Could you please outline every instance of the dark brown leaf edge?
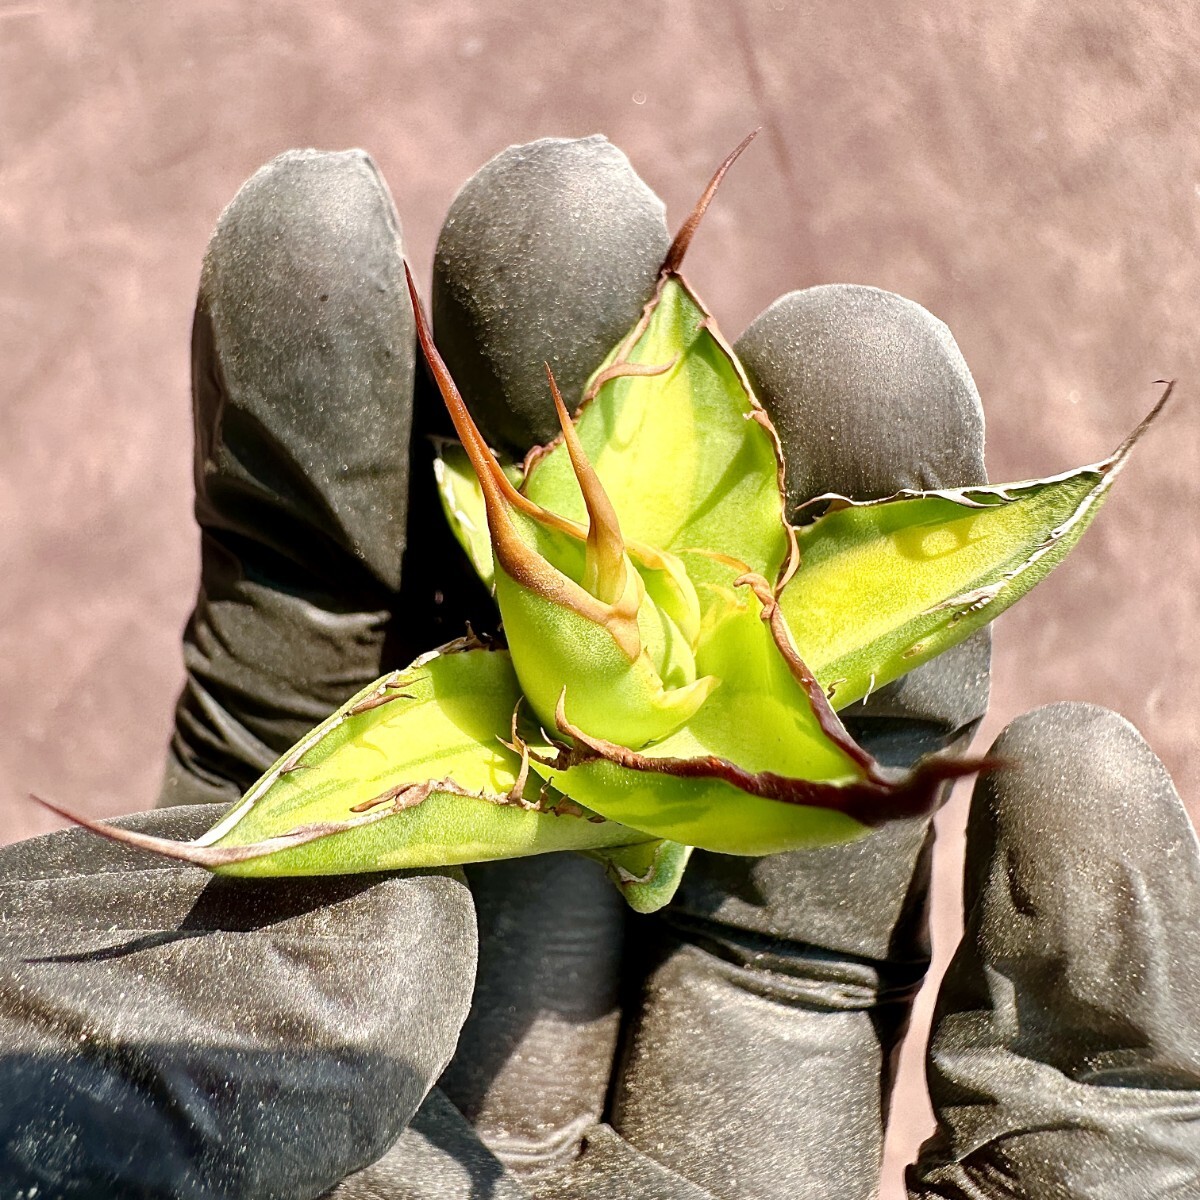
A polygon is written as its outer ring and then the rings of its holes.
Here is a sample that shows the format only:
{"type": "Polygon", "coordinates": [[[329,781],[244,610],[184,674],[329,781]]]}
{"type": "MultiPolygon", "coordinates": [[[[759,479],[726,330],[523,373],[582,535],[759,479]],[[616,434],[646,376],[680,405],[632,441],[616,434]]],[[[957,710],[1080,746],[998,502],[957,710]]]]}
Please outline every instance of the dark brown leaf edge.
{"type": "Polygon", "coordinates": [[[929,815],[940,805],[942,784],[1004,765],[997,758],[969,757],[947,753],[926,755],[908,772],[886,772],[876,764],[873,776],[846,784],[832,784],[789,777],[770,772],[752,772],[714,754],[691,758],[653,757],[587,734],[565,718],[565,688],[556,709],[558,729],[575,744],[564,748],[553,765],[561,771],[603,759],[625,769],[680,778],[720,781],[750,795],[789,804],[821,808],[842,813],[872,829],[894,820],[929,815]]]}

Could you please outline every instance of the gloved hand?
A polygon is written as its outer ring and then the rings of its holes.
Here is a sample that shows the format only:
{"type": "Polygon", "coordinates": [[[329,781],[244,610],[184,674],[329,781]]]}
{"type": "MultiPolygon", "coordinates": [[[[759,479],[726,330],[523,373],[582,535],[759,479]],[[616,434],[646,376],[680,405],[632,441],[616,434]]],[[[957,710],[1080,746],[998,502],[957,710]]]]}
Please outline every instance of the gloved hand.
{"type": "MultiPolygon", "coordinates": [[[[895,1051],[930,956],[925,923],[931,840],[924,820],[897,823],[857,844],[755,860],[696,852],[674,903],[655,919],[635,922],[626,949],[624,909],[592,864],[578,859],[521,861],[467,868],[480,913],[481,957],[475,1004],[443,1087],[507,1163],[539,1173],[574,1156],[581,1130],[601,1116],[609,1093],[618,1029],[618,986],[625,986],[625,1057],[610,1087],[614,1128],[639,1150],[720,1195],[793,1196],[806,1185],[839,1196],[874,1194],[895,1051]],[[617,969],[623,955],[645,978],[617,969]]],[[[516,455],[555,431],[534,341],[555,348],[554,372],[577,392],[615,330],[594,339],[565,287],[561,263],[571,263],[578,293],[604,278],[609,296],[631,275],[623,326],[631,325],[670,241],[660,208],[627,168],[619,192],[578,220],[583,182],[615,153],[602,145],[543,143],[500,156],[469,181],[453,204],[438,247],[433,288],[435,333],[451,371],[488,436],[516,455]],[[641,273],[605,268],[640,252],[641,273]],[[630,231],[627,213],[646,211],[644,228],[630,231]]],[[[900,488],[983,483],[981,406],[969,373],[947,330],[916,305],[874,289],[834,287],[786,296],[754,322],[735,346],[783,440],[792,504],[829,490],[860,496],[890,495],[900,488]]],[[[856,736],[886,763],[901,763],[960,738],[982,716],[987,700],[988,639],[986,632],[844,714],[856,736]]]]}
{"type": "MultiPolygon", "coordinates": [[[[926,821],[896,823],[853,845],[753,860],[696,852],[673,905],[654,917],[627,919],[590,864],[576,859],[518,861],[467,868],[480,914],[481,952],[475,1002],[442,1087],[505,1162],[529,1175],[530,1190],[550,1195],[604,1195],[587,1154],[570,1169],[581,1129],[606,1114],[624,1143],[618,1156],[608,1132],[598,1143],[608,1164],[639,1153],[718,1197],[874,1196],[897,1050],[929,958],[926,921],[931,837],[926,821]]],[[[625,325],[644,299],[669,236],[641,182],[601,144],[545,142],[501,154],[466,185],[452,206],[435,258],[434,329],[446,361],[488,437],[515,457],[556,432],[539,365],[549,346],[555,372],[576,394],[614,330],[593,339],[579,299],[618,295],[628,277],[625,325]],[[639,244],[629,226],[634,213],[647,213],[639,244]]],[[[792,504],[830,490],[859,497],[984,482],[982,409],[972,379],[948,330],[917,305],[871,288],[823,287],[784,296],[753,322],[734,347],[782,437],[792,504]]],[[[906,764],[930,750],[965,741],[986,708],[989,642],[985,632],[842,714],[857,738],[885,763],[906,764]]],[[[1025,870],[1041,871],[1040,807],[1077,811],[1091,787],[1099,804],[1128,805],[1117,763],[1142,761],[1122,722],[1115,734],[1089,709],[1033,720],[1040,735],[1018,741],[1029,769],[1004,785],[1014,808],[1032,808],[1025,870]],[[1092,775],[1096,756],[1119,746],[1106,795],[1092,775]]],[[[1120,875],[1083,881],[1060,900],[1069,913],[1106,912],[1115,931],[1133,928],[1129,914],[1112,910],[1120,875]]],[[[1062,981],[1042,977],[1048,1040],[1067,1056],[1079,1038],[1077,1009],[1049,1020],[1062,981]]],[[[1159,812],[1146,811],[1149,845],[1190,829],[1168,786],[1158,782],[1159,812]]],[[[1014,855],[1000,836],[970,846],[971,869],[1001,871],[1014,855]]],[[[1171,1005],[1200,988],[1194,954],[1168,990],[1171,1005]]],[[[1103,816],[1086,830],[1056,829],[1057,853],[1069,860],[1103,816]]],[[[1169,885],[1195,906],[1195,869],[1169,885]]],[[[993,970],[991,954],[977,953],[970,986],[993,970]]],[[[1027,1118],[1018,1107],[995,1130],[999,1141],[1027,1118]]],[[[1171,1028],[1193,1046],[1200,1024],[1193,1017],[1171,1028]]],[[[1073,1160],[1065,1132],[1051,1153],[1073,1160]]],[[[976,807],[998,794],[995,779],[984,786],[976,807]]],[[[1107,998],[1114,1012],[1133,1004],[1121,994],[1107,998]]],[[[1190,834],[1178,853],[1195,867],[1190,834]]],[[[1186,1157],[1200,1178],[1200,1145],[1186,1157]]],[[[1043,918],[1060,928],[1066,918],[1050,909],[1043,918]]],[[[996,1081],[1001,1112],[1012,1093],[996,1081]]],[[[943,1011],[965,1003],[949,990],[943,1011]]],[[[1026,1194],[1047,1195],[1039,1175],[1026,1194]]],[[[1129,1096],[1109,1090],[1095,1104],[1129,1096]]]]}
{"type": "MultiPolygon", "coordinates": [[[[385,1157],[330,1193],[339,1197],[873,1195],[894,1050],[925,963],[926,829],[897,825],[852,847],[752,861],[696,854],[675,904],[657,918],[629,918],[591,863],[564,855],[470,869],[481,936],[476,1001],[442,1085],[385,1157]]],[[[125,1195],[314,1195],[382,1150],[448,1057],[466,1005],[473,951],[465,892],[450,874],[249,886],[155,863],[69,834],[31,841],[0,856],[8,944],[0,1016],[23,1115],[1,1127],[7,1190],[43,1181],[41,1194],[110,1195],[97,1180],[118,1177],[125,1195]],[[139,916],[138,938],[107,927],[139,916]]],[[[429,481],[414,477],[404,584],[397,595],[412,347],[390,203],[363,157],[288,155],[263,168],[224,215],[205,267],[195,333],[198,514],[205,532],[204,566],[165,798],[197,802],[239,790],[300,733],[369,679],[441,639],[437,630],[483,600],[456,587],[429,481]]],[[[1196,842],[1164,773],[1127,725],[1094,709],[1054,708],[1017,722],[1000,747],[1012,766],[977,788],[968,846],[968,932],[941,998],[932,1080],[942,1128],[910,1182],[919,1196],[1184,1195],[1200,1171],[1195,1095],[1200,1083],[1196,842]]],[[[596,138],[513,149],[480,171],[454,203],[438,248],[433,310],[442,351],[490,437],[516,451],[554,431],[539,362],[548,356],[568,396],[636,317],[668,243],[659,205],[611,146],[596,138]]],[[[915,305],[869,289],[827,288],[785,297],[736,345],[784,437],[794,498],[830,489],[862,495],[981,479],[981,427],[975,390],[947,331],[915,305]]],[[[873,697],[854,728],[888,762],[957,738],[983,713],[987,646],[976,641],[873,697]]],[[[159,814],[157,831],[180,835],[177,814],[159,814]]]]}

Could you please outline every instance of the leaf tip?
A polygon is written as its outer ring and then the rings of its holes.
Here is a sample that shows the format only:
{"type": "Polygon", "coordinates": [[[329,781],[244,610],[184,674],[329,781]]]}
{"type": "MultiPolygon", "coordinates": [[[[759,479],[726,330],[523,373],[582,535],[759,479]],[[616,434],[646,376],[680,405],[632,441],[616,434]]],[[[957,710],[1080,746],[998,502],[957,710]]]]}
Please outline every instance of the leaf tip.
{"type": "Polygon", "coordinates": [[[191,843],[173,841],[95,820],[31,793],[30,799],[74,825],[85,829],[109,840],[193,865],[212,866],[212,853],[205,848],[191,843]]]}
{"type": "Polygon", "coordinates": [[[1157,379],[1154,384],[1163,386],[1164,390],[1152,408],[1124,440],[1114,453],[1105,462],[1103,468],[1107,474],[1113,475],[1122,468],[1137,444],[1149,429],[1158,419],[1170,400],[1176,385],[1176,380],[1157,379]]]}
{"type": "Polygon", "coordinates": [[[677,273],[687,252],[693,237],[708,207],[728,170],[761,131],[759,127],[750,132],[724,160],[717,169],[698,201],[672,242],[662,266],[660,274],[664,275],[677,273]]]}

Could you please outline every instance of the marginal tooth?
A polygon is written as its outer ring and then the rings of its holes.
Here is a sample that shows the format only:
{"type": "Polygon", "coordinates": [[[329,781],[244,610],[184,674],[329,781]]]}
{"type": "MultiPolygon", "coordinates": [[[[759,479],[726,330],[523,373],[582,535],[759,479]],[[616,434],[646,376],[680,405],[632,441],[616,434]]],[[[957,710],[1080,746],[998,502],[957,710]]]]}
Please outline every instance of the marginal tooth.
{"type": "Polygon", "coordinates": [[[983,609],[1001,592],[1009,577],[993,583],[952,597],[938,603],[925,610],[925,615],[946,611],[961,610],[957,615],[962,615],[983,609]]]}
{"type": "Polygon", "coordinates": [[[677,353],[669,362],[658,364],[646,364],[618,361],[598,373],[588,387],[583,397],[584,404],[593,399],[604,385],[618,378],[635,376],[650,377],[665,374],[674,368],[680,357],[677,353]]]}

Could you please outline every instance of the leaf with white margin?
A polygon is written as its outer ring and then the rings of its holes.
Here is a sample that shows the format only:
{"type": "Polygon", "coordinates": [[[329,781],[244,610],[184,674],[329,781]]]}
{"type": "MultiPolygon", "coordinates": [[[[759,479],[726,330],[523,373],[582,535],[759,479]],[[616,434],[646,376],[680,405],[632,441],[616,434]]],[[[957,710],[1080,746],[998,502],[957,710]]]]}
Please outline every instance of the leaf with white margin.
{"type": "Polygon", "coordinates": [[[1019,599],[1065,558],[1094,518],[1138,440],[1162,410],[1172,391],[1169,384],[1151,412],[1112,455],[1098,463],[1053,477],[1010,484],[897,495],[887,499],[857,503],[842,497],[820,497],[828,507],[813,523],[798,530],[802,566],[781,591],[780,604],[798,652],[825,688],[835,710],[860,699],[967,638],[1019,599]]]}

